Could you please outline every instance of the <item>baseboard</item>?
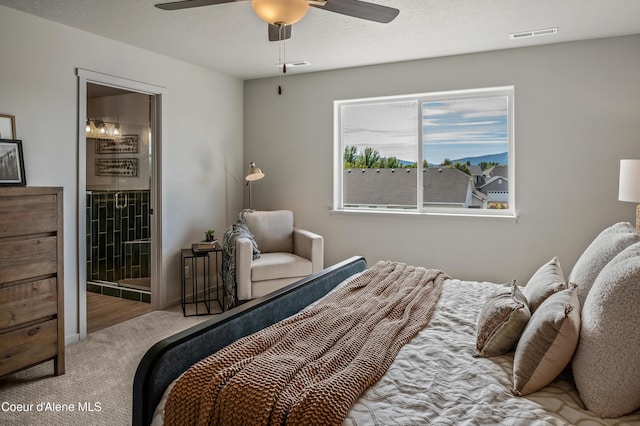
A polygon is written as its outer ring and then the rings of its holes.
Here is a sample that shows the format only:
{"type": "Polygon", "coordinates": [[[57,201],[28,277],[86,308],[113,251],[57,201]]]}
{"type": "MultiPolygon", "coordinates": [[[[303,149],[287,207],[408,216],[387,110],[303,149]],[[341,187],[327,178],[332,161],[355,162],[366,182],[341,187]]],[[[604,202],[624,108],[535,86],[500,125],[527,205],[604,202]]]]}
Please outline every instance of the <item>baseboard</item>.
{"type": "Polygon", "coordinates": [[[70,344],[76,343],[80,341],[80,337],[79,333],[75,333],[75,334],[65,336],[65,346],[72,345],[70,344]]]}

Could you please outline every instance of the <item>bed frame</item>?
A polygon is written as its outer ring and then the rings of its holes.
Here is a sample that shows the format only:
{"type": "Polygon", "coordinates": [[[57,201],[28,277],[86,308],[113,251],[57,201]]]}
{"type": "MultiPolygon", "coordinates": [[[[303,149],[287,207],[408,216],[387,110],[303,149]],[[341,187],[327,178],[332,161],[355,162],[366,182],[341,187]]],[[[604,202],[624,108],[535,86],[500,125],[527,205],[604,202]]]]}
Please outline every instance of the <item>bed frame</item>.
{"type": "Polygon", "coordinates": [[[322,297],[347,278],[366,269],[366,260],[360,256],[356,256],[332,266],[268,295],[248,302],[181,332],[167,338],[157,343],[148,350],[138,365],[133,384],[133,411],[132,422],[133,426],[146,426],[150,424],[156,407],[169,384],[196,362],[241,338],[264,328],[296,313],[306,306],[322,297]]]}

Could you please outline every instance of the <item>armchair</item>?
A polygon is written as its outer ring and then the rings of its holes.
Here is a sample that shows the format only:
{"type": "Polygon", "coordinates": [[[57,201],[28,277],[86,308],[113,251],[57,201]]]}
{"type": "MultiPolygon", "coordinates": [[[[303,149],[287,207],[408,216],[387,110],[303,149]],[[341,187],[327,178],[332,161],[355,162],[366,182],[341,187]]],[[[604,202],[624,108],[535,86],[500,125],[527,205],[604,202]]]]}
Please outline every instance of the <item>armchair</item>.
{"type": "Polygon", "coordinates": [[[262,296],[281,288],[315,272],[322,270],[323,266],[323,237],[312,232],[294,227],[293,220],[293,212],[285,210],[277,211],[247,211],[244,215],[245,223],[253,235],[261,254],[259,258],[254,260],[252,254],[252,243],[249,238],[237,238],[235,251],[236,259],[236,280],[238,300],[247,300],[262,296]]]}

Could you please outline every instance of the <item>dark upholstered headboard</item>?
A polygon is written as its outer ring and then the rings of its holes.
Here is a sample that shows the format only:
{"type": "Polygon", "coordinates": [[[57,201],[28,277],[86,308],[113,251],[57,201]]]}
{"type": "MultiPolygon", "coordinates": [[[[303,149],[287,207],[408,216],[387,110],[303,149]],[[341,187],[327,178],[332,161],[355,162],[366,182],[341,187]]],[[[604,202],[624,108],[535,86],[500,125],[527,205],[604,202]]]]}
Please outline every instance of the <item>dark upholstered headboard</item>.
{"type": "Polygon", "coordinates": [[[193,364],[235,341],[241,338],[266,327],[298,312],[303,308],[322,297],[347,278],[366,269],[366,260],[357,255],[261,298],[255,299],[163,340],[151,347],[140,361],[134,378],[133,389],[133,413],[132,424],[136,426],[149,425],[156,407],[168,385],[193,364]]]}

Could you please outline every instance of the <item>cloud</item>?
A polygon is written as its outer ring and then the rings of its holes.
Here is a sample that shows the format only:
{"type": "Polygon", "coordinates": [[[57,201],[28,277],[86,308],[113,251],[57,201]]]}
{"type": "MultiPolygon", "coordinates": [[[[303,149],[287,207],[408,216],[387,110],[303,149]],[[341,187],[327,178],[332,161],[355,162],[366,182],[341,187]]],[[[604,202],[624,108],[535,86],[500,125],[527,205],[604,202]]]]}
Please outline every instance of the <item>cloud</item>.
{"type": "Polygon", "coordinates": [[[499,146],[508,146],[508,99],[505,95],[493,97],[419,102],[413,100],[407,101],[354,104],[343,107],[341,111],[342,142],[344,146],[357,146],[361,151],[366,147],[373,147],[386,157],[394,156],[409,161],[417,161],[420,125],[423,133],[424,148],[432,147],[446,156],[447,146],[457,154],[466,150],[473,153],[481,151],[494,150],[499,146]]]}

